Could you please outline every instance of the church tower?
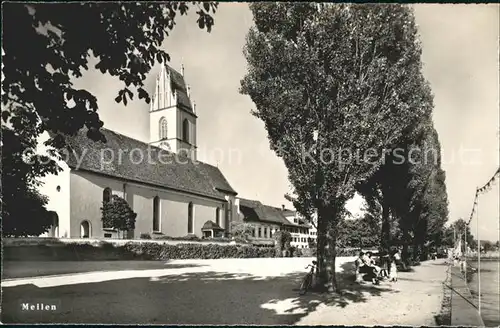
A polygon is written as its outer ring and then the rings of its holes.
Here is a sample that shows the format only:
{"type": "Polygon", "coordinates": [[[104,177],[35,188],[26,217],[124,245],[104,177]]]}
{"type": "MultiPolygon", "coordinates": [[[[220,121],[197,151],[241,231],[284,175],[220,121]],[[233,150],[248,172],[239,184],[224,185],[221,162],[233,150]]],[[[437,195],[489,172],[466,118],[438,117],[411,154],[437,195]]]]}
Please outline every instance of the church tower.
{"type": "Polygon", "coordinates": [[[167,65],[163,64],[156,80],[156,86],[151,100],[150,117],[150,144],[170,151],[179,154],[183,154],[196,161],[196,123],[197,117],[195,111],[195,106],[190,99],[190,87],[185,83],[184,76],[184,67],[181,68],[181,74],[167,65]]]}

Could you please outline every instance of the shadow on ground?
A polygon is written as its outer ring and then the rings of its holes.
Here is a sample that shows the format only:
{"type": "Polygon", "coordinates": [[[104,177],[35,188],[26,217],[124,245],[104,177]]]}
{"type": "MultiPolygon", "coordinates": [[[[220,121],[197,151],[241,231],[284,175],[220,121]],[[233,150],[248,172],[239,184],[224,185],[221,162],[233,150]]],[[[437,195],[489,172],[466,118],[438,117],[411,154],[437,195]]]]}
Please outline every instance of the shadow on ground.
{"type": "Polygon", "coordinates": [[[178,264],[169,262],[173,261],[85,261],[84,265],[79,261],[4,261],[3,266],[2,279],[8,279],[34,277],[68,274],[72,274],[94,272],[107,272],[127,270],[143,270],[166,269],[172,269],[196,267],[200,267],[205,265],[184,263],[178,264]]]}
{"type": "Polygon", "coordinates": [[[351,273],[338,275],[339,283],[343,288],[341,295],[331,296],[326,294],[310,293],[299,297],[297,288],[304,274],[303,272],[277,277],[258,277],[250,275],[221,272],[203,272],[148,278],[137,278],[45,288],[39,288],[33,285],[17,286],[3,289],[3,301],[2,322],[7,323],[50,323],[157,324],[252,324],[285,325],[293,324],[321,305],[344,308],[351,303],[366,302],[368,296],[379,296],[396,292],[385,286],[361,285],[353,282],[351,273]],[[27,302],[34,303],[57,304],[57,311],[22,311],[22,304],[27,302]]]}

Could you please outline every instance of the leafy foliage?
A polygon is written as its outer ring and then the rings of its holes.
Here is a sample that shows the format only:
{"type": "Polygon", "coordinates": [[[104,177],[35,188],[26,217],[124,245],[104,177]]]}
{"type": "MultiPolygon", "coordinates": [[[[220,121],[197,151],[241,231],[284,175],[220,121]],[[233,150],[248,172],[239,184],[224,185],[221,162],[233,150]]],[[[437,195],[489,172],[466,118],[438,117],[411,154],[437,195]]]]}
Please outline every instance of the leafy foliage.
{"type": "Polygon", "coordinates": [[[250,6],[254,16],[255,25],[248,34],[244,53],[248,63],[248,72],[241,82],[241,92],[250,96],[256,107],[253,114],[264,122],[271,147],[285,163],[293,189],[293,203],[304,217],[311,217],[311,213],[318,213],[318,264],[321,280],[329,289],[336,289],[335,268],[335,250],[339,223],[346,201],[353,196],[356,185],[372,176],[382,164],[386,148],[391,150],[422,116],[428,116],[432,109],[432,99],[429,87],[421,72],[420,49],[414,17],[409,7],[401,5],[367,5],[299,3],[255,3],[250,6]]]}
{"type": "Polygon", "coordinates": [[[282,252],[285,251],[290,251],[291,246],[292,236],[290,232],[283,230],[279,230],[281,231],[276,231],[273,236],[273,238],[276,242],[275,247],[278,256],[282,256],[282,252]]]}
{"type": "Polygon", "coordinates": [[[42,185],[39,178],[48,174],[57,172],[57,165],[46,156],[37,156],[32,151],[36,146],[35,136],[39,130],[38,126],[31,126],[30,122],[34,116],[22,107],[12,107],[11,111],[15,114],[11,127],[2,124],[2,168],[1,172],[2,188],[2,215],[3,235],[8,236],[37,236],[47,231],[52,223],[50,214],[45,207],[48,201],[47,197],[38,193],[37,188],[42,185]]]}
{"type": "MultiPolygon", "coordinates": [[[[455,241],[462,237],[463,241],[463,233],[466,233],[467,246],[471,248],[472,250],[477,249],[477,240],[475,240],[470,230],[470,227],[466,224],[465,220],[461,218],[455,221],[442,232],[442,240],[441,244],[450,248],[455,247],[455,241]]],[[[465,251],[464,245],[462,241],[462,251],[465,251]]]]}
{"type": "MultiPolygon", "coordinates": [[[[178,15],[185,15],[190,8],[186,2],[136,3],[73,3],[61,4],[39,3],[8,3],[4,5],[2,55],[4,80],[2,86],[4,94],[3,103],[15,102],[29,109],[40,125],[41,132],[50,131],[54,133],[73,134],[84,126],[89,129],[88,136],[96,140],[103,138],[98,131],[102,124],[97,113],[98,108],[97,99],[87,91],[73,88],[72,78],[82,77],[82,72],[89,69],[88,64],[91,56],[99,60],[94,68],[122,80],[125,87],[119,91],[115,100],[124,104],[137,93],[139,98],[149,103],[151,99],[144,88],[144,80],[156,62],[163,63],[169,60],[168,54],[161,49],[161,44],[175,26],[178,15]]],[[[210,2],[196,3],[199,27],[210,32],[214,22],[210,14],[215,12],[217,5],[210,2]]],[[[50,142],[60,145],[61,140],[57,139],[50,142]]],[[[9,113],[1,114],[5,117],[9,117],[9,113]]]]}
{"type": "Polygon", "coordinates": [[[489,252],[495,250],[495,247],[493,242],[486,240],[481,240],[481,246],[483,251],[485,252],[489,252]]]}
{"type": "Polygon", "coordinates": [[[373,176],[357,188],[369,201],[376,199],[376,203],[382,207],[382,248],[387,251],[391,245],[397,244],[403,246],[403,256],[408,257],[407,251],[409,245],[413,244],[413,257],[418,258],[431,247],[435,248],[440,246],[441,234],[448,217],[448,204],[444,172],[441,168],[440,146],[437,133],[432,125],[431,117],[424,117],[419,125],[414,128],[387,157],[387,160],[373,176]]]}
{"type": "Polygon", "coordinates": [[[254,228],[251,224],[243,222],[231,222],[231,232],[234,237],[237,241],[249,241],[249,239],[252,234],[254,228]]]}
{"type": "Polygon", "coordinates": [[[22,153],[35,149],[38,137],[47,130],[52,136],[45,144],[51,147],[50,155],[57,157],[66,146],[64,134],[73,135],[85,125],[88,129],[88,136],[94,140],[105,140],[99,130],[103,125],[98,114],[98,105],[96,97],[86,90],[73,88],[73,80],[82,76],[83,72],[89,69],[90,58],[95,58],[97,62],[94,68],[122,80],[125,87],[119,91],[115,101],[125,104],[136,95],[149,103],[150,98],[144,87],[144,80],[156,62],[162,63],[169,60],[168,54],[161,49],[162,42],[174,27],[179,15],[185,15],[190,7],[197,7],[198,26],[210,32],[214,22],[211,14],[215,13],[217,4],[210,2],[188,4],[183,2],[145,3],[134,2],[128,3],[93,2],[56,4],[48,3],[21,3],[9,2],[2,6],[3,17],[2,24],[2,152],[4,166],[2,170],[3,191],[2,216],[11,233],[38,234],[47,228],[45,205],[47,201],[35,191],[40,183],[38,178],[50,173],[58,173],[60,169],[55,161],[31,155],[23,160],[22,153]]]}
{"type": "Polygon", "coordinates": [[[105,228],[112,228],[116,229],[120,231],[129,231],[135,229],[135,223],[137,215],[130,207],[128,203],[122,198],[117,195],[112,195],[111,201],[104,202],[101,209],[103,226],[105,228]]]}
{"type": "Polygon", "coordinates": [[[351,220],[344,220],[339,223],[339,237],[337,246],[341,248],[350,247],[363,248],[378,247],[380,240],[380,224],[378,218],[375,218],[368,214],[363,217],[351,220]]]}

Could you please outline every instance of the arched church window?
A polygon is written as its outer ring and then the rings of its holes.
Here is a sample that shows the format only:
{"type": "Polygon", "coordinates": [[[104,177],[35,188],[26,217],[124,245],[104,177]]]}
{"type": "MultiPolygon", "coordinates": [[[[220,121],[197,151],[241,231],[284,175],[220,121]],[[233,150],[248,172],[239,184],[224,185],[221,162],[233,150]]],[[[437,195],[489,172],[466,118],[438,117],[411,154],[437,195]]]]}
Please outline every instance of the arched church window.
{"type": "Polygon", "coordinates": [[[153,200],[153,231],[160,231],[160,198],[157,196],[155,196],[153,200]]]}
{"type": "Polygon", "coordinates": [[[189,143],[189,123],[188,119],[184,119],[183,121],[182,138],[183,141],[189,143]]]}
{"type": "Polygon", "coordinates": [[[167,121],[164,117],[162,117],[159,122],[159,130],[160,140],[167,139],[168,126],[167,121]]]}
{"type": "Polygon", "coordinates": [[[193,211],[193,204],[191,201],[188,205],[188,234],[190,234],[194,233],[193,228],[194,224],[193,211]]]}
{"type": "Polygon", "coordinates": [[[106,187],[103,192],[103,202],[107,202],[106,203],[111,201],[112,191],[109,187],[106,187]]]}
{"type": "Polygon", "coordinates": [[[91,225],[89,221],[87,220],[85,220],[81,222],[81,230],[80,237],[83,238],[90,238],[91,236],[91,225]]]}

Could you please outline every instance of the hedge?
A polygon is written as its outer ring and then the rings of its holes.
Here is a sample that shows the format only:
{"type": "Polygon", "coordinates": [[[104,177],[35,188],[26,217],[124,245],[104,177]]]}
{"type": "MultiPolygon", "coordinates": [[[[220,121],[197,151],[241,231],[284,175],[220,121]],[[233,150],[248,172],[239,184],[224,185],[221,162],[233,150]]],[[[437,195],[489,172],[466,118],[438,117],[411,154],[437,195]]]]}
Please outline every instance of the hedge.
{"type": "MultiPolygon", "coordinates": [[[[3,247],[3,261],[49,261],[53,260],[60,261],[80,261],[91,260],[95,261],[124,260],[158,260],[181,259],[208,259],[231,258],[250,258],[281,257],[283,253],[277,253],[273,247],[261,247],[250,245],[240,245],[197,243],[181,243],[177,244],[144,242],[134,241],[119,245],[107,241],[103,241],[96,244],[80,243],[41,245],[17,245],[3,247]]],[[[358,255],[359,250],[337,248],[337,257],[348,257],[358,255]]],[[[315,253],[313,249],[300,249],[295,249],[293,257],[312,257],[315,253]]]]}
{"type": "Polygon", "coordinates": [[[227,243],[231,242],[231,239],[227,238],[220,237],[212,238],[199,238],[198,236],[194,235],[190,235],[179,237],[174,237],[168,236],[161,234],[154,234],[152,237],[150,234],[144,233],[140,235],[140,239],[147,239],[162,240],[183,241],[187,241],[208,242],[222,242],[227,243]]]}
{"type": "Polygon", "coordinates": [[[208,244],[204,245],[196,244],[179,244],[175,245],[165,244],[147,244],[127,243],[124,247],[129,252],[142,255],[151,260],[182,259],[207,259],[230,258],[251,258],[274,257],[274,250],[270,249],[251,246],[208,244]]]}
{"type": "Polygon", "coordinates": [[[230,258],[255,258],[274,257],[275,253],[273,248],[265,248],[243,245],[196,244],[192,243],[178,244],[174,245],[170,244],[129,242],[124,245],[120,245],[116,246],[110,243],[103,242],[99,246],[95,246],[88,244],[66,244],[54,246],[41,245],[31,246],[9,246],[3,248],[3,261],[45,261],[49,260],[64,261],[74,261],[91,260],[95,261],[124,260],[158,260],[181,259],[207,259],[230,258]]]}

